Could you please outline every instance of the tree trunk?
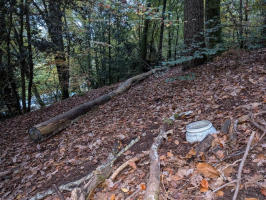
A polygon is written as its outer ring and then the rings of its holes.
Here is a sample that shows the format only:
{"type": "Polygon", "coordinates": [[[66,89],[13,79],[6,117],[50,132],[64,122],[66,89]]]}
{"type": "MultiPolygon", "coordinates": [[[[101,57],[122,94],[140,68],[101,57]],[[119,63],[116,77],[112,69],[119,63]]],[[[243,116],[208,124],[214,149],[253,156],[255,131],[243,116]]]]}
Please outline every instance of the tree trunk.
{"type": "Polygon", "coordinates": [[[7,81],[5,81],[4,92],[4,96],[6,104],[10,112],[14,115],[21,114],[20,104],[19,100],[19,96],[17,92],[17,87],[14,78],[14,70],[12,65],[11,67],[11,53],[10,48],[11,34],[13,15],[13,6],[14,6],[16,2],[14,1],[11,2],[11,7],[9,11],[9,17],[8,22],[9,20],[9,26],[7,34],[7,59],[6,76],[2,77],[7,81]]]}
{"type": "Polygon", "coordinates": [[[206,32],[206,46],[209,48],[214,48],[217,44],[222,42],[221,39],[222,30],[220,27],[221,23],[220,12],[220,1],[222,0],[206,0],[205,7],[205,14],[206,32]]]}
{"type": "Polygon", "coordinates": [[[198,55],[198,57],[194,56],[195,51],[200,49],[201,48],[205,47],[204,34],[204,1],[202,0],[185,0],[184,3],[184,22],[185,20],[184,29],[184,42],[188,49],[189,48],[185,54],[190,60],[184,63],[183,66],[182,70],[188,70],[189,68],[196,67],[204,63],[205,59],[205,55],[198,55]],[[196,45],[197,47],[194,46],[196,45]]]}
{"type": "MultiPolygon", "coordinates": [[[[142,34],[141,47],[141,52],[140,56],[142,61],[142,64],[139,65],[139,72],[147,71],[146,70],[146,64],[147,48],[147,41],[148,35],[149,21],[150,21],[149,19],[145,19],[144,24],[144,29],[142,34]]],[[[148,3],[147,6],[148,9],[151,5],[151,3],[148,3]]]]}
{"type": "Polygon", "coordinates": [[[107,94],[103,95],[98,98],[87,103],[83,104],[53,118],[49,120],[36,125],[29,129],[29,135],[31,139],[35,142],[39,142],[55,134],[64,129],[73,123],[77,121],[79,117],[85,114],[92,109],[92,107],[100,105],[110,100],[114,97],[121,94],[130,88],[132,84],[138,81],[142,80],[158,71],[163,71],[168,69],[165,67],[163,68],[157,68],[143,74],[138,75],[131,78],[126,81],[121,85],[114,91],[107,94]]]}
{"type": "Polygon", "coordinates": [[[31,37],[31,32],[29,16],[29,7],[28,0],[25,0],[26,10],[26,23],[27,35],[28,49],[29,53],[28,58],[29,71],[29,75],[28,80],[29,78],[28,91],[28,112],[30,112],[31,106],[32,89],[33,81],[33,68],[34,68],[32,52],[31,37]]]}
{"type": "Polygon", "coordinates": [[[19,44],[20,58],[21,62],[20,60],[21,80],[21,86],[22,92],[21,97],[22,99],[23,113],[25,113],[27,112],[26,97],[26,89],[25,76],[26,66],[26,62],[24,54],[25,53],[24,48],[23,34],[24,26],[24,0],[20,0],[20,25],[19,44]]]}
{"type": "Polygon", "coordinates": [[[177,18],[178,24],[176,32],[176,40],[174,49],[175,53],[174,51],[175,55],[174,59],[177,59],[177,49],[179,38],[179,24],[180,26],[179,20],[179,16],[177,13],[177,18]]]}
{"type": "Polygon", "coordinates": [[[158,61],[161,61],[162,59],[162,47],[163,41],[164,25],[165,14],[166,4],[166,0],[163,0],[163,4],[162,17],[160,32],[159,48],[158,49],[158,61]]]}
{"type": "Polygon", "coordinates": [[[42,107],[41,108],[45,107],[45,104],[41,98],[36,85],[34,84],[33,83],[32,88],[33,92],[38,104],[42,107]]]}
{"type": "Polygon", "coordinates": [[[68,98],[69,96],[68,90],[69,86],[69,67],[66,63],[66,60],[64,51],[64,47],[62,30],[62,26],[63,22],[62,20],[63,14],[61,10],[61,7],[62,1],[55,1],[49,0],[49,9],[50,13],[49,15],[49,19],[46,19],[46,23],[48,27],[48,31],[52,41],[55,45],[54,51],[57,70],[59,81],[61,92],[61,98],[64,99],[68,98]]]}
{"type": "Polygon", "coordinates": [[[244,45],[242,44],[244,43],[243,40],[243,11],[242,9],[243,5],[243,1],[241,0],[239,0],[239,24],[240,22],[239,27],[239,42],[240,48],[243,48],[244,45]]]}

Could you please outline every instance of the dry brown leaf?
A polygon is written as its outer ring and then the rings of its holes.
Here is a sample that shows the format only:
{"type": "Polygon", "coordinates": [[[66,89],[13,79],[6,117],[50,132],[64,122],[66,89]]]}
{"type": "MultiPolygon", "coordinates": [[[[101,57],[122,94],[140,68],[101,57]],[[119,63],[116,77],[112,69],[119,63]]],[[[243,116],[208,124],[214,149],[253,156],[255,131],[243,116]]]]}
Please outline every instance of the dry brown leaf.
{"type": "Polygon", "coordinates": [[[245,198],[245,200],[258,200],[260,199],[254,198],[245,198]]]}
{"type": "Polygon", "coordinates": [[[180,142],[177,140],[176,140],[173,142],[177,145],[179,145],[180,142]]]}
{"type": "Polygon", "coordinates": [[[197,152],[193,149],[191,149],[187,155],[186,154],[185,159],[191,158],[193,156],[197,154],[197,152]]]}
{"type": "Polygon", "coordinates": [[[209,189],[201,186],[200,188],[200,192],[207,192],[209,189]]]}
{"type": "Polygon", "coordinates": [[[171,152],[167,152],[167,156],[169,157],[173,157],[174,156],[171,152]]]}
{"type": "Polygon", "coordinates": [[[202,187],[207,188],[209,187],[208,182],[206,179],[202,179],[201,184],[202,187]]]}
{"type": "Polygon", "coordinates": [[[197,163],[196,166],[199,172],[205,176],[206,177],[212,178],[216,178],[220,176],[220,172],[214,168],[214,167],[207,163],[197,163]]]}
{"type": "Polygon", "coordinates": [[[111,200],[115,200],[115,196],[116,198],[115,194],[112,194],[111,199],[111,200]]]}
{"type": "Polygon", "coordinates": [[[262,193],[265,197],[266,195],[266,190],[263,188],[261,188],[261,195],[262,193]]]}
{"type": "Polygon", "coordinates": [[[146,186],[143,182],[143,184],[140,184],[140,186],[141,190],[146,190],[146,186]]]}
{"type": "Polygon", "coordinates": [[[220,190],[216,193],[217,198],[218,197],[220,197],[224,196],[224,192],[220,190]]]}

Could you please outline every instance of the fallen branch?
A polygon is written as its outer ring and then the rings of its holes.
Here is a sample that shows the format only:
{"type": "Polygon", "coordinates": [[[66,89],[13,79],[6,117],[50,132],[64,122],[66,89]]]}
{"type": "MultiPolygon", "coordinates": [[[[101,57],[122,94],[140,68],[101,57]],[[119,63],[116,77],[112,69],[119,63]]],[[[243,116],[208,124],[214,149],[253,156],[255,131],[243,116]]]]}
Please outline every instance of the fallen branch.
{"type": "MultiPolygon", "coordinates": [[[[64,185],[62,185],[58,188],[62,191],[72,191],[74,186],[75,187],[76,187],[92,178],[95,172],[98,171],[102,171],[107,167],[113,164],[119,156],[120,156],[126,151],[134,144],[139,141],[139,137],[135,138],[137,139],[131,141],[128,145],[115,156],[113,158],[109,163],[104,164],[99,167],[93,172],[92,172],[84,177],[76,181],[71,182],[64,185]]],[[[32,200],[37,200],[42,199],[47,196],[52,194],[56,191],[52,188],[47,191],[43,193],[39,193],[35,196],[29,199],[32,200]]]]}
{"type": "Polygon", "coordinates": [[[65,200],[65,199],[60,190],[55,183],[54,185],[53,183],[53,188],[54,188],[60,200],[65,200]]]}
{"type": "Polygon", "coordinates": [[[160,175],[160,162],[158,153],[158,149],[159,149],[162,143],[164,138],[167,138],[167,134],[170,132],[165,132],[164,128],[163,127],[160,131],[159,135],[156,138],[154,142],[151,147],[149,156],[150,158],[150,173],[149,180],[148,182],[146,191],[144,196],[144,200],[154,200],[159,199],[159,195],[160,175]]]}
{"type": "Polygon", "coordinates": [[[238,192],[239,192],[241,177],[243,168],[245,161],[250,149],[251,144],[253,140],[255,133],[256,132],[253,132],[250,137],[247,145],[246,150],[243,157],[239,167],[237,178],[237,184],[233,198],[233,200],[236,200],[237,198],[238,192]]]}
{"type": "Polygon", "coordinates": [[[164,71],[168,69],[167,67],[163,67],[161,68],[157,68],[150,71],[133,77],[127,80],[122,84],[115,90],[107,94],[103,95],[96,99],[80,105],[70,110],[51,119],[34,126],[29,129],[29,135],[32,140],[36,143],[40,142],[63,130],[70,125],[77,121],[79,117],[87,113],[88,112],[95,106],[101,105],[110,100],[114,97],[119,95],[126,91],[130,88],[132,84],[138,81],[142,80],[151,75],[159,71],[164,71]]]}
{"type": "Polygon", "coordinates": [[[149,154],[149,151],[147,151],[141,154],[137,154],[134,158],[132,158],[124,163],[119,167],[115,170],[115,171],[111,176],[109,179],[109,180],[114,181],[114,180],[119,173],[123,170],[132,162],[134,162],[134,163],[138,161],[144,157],[149,154]]]}
{"type": "MultiPolygon", "coordinates": [[[[118,155],[115,151],[114,149],[112,153],[110,153],[106,163],[108,164],[104,167],[105,168],[99,169],[97,168],[94,172],[94,174],[91,180],[82,188],[75,188],[71,193],[71,199],[74,200],[79,200],[90,199],[90,197],[92,194],[92,193],[97,186],[108,178],[111,174],[113,170],[113,162],[110,162],[118,155]]],[[[121,153],[122,151],[124,152],[130,148],[134,143],[131,142],[131,143],[124,148],[119,154],[119,155],[123,154],[121,153]]],[[[139,140],[139,136],[136,140],[132,140],[136,142],[139,140]]]]}

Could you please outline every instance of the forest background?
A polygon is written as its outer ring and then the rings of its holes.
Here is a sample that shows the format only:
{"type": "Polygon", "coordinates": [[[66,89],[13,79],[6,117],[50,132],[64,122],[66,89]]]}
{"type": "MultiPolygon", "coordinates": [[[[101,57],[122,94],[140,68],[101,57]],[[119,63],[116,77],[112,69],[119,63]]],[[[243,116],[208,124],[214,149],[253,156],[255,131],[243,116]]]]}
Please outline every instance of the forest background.
{"type": "Polygon", "coordinates": [[[28,112],[34,109],[40,108],[73,95],[83,95],[86,91],[119,82],[138,74],[163,66],[174,66],[183,63],[183,70],[198,66],[211,59],[215,55],[231,49],[237,50],[242,49],[258,49],[266,46],[266,2],[262,0],[236,0],[232,1],[210,0],[154,0],[150,1],[120,0],[101,1],[37,0],[0,0],[0,116],[1,120],[8,117],[28,112]]]}

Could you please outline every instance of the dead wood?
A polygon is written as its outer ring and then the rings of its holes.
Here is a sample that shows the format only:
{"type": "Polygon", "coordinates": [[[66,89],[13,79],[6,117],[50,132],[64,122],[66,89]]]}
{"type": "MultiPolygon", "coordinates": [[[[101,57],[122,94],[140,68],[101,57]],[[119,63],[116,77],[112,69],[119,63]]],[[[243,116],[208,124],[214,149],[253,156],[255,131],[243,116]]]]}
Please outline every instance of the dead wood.
{"type": "Polygon", "coordinates": [[[187,162],[190,163],[194,160],[193,159],[197,157],[197,156],[200,152],[205,153],[210,149],[212,145],[212,141],[215,139],[213,135],[212,134],[208,134],[200,143],[198,143],[194,150],[196,151],[196,155],[194,155],[190,158],[189,158],[187,162]]]}
{"type": "Polygon", "coordinates": [[[84,187],[80,188],[75,188],[71,193],[71,199],[74,200],[81,200],[90,199],[90,197],[97,186],[108,178],[111,174],[113,170],[113,165],[114,161],[112,161],[115,157],[116,159],[119,154],[119,156],[127,150],[135,143],[139,140],[139,136],[138,138],[134,140],[128,145],[118,154],[116,152],[116,148],[113,148],[112,154],[111,152],[109,155],[105,167],[101,169],[97,168],[93,173],[93,177],[92,178],[84,187]]]}
{"type": "Polygon", "coordinates": [[[253,140],[255,133],[256,132],[253,132],[250,137],[247,145],[246,150],[240,164],[237,177],[237,184],[233,198],[233,200],[236,200],[237,198],[238,192],[239,192],[241,177],[243,168],[245,161],[250,149],[251,144],[253,140]]]}
{"type": "Polygon", "coordinates": [[[231,124],[231,120],[229,119],[227,119],[222,126],[221,131],[223,133],[224,133],[228,134],[229,128],[231,124]]]}
{"type": "Polygon", "coordinates": [[[138,161],[144,157],[149,154],[149,151],[147,151],[141,154],[137,154],[134,158],[132,158],[124,163],[116,169],[114,173],[113,173],[109,179],[109,180],[114,181],[114,180],[120,172],[126,168],[126,167],[130,165],[131,162],[135,162],[134,163],[138,161]]]}
{"type": "MultiPolygon", "coordinates": [[[[116,155],[115,156],[111,156],[109,155],[108,159],[111,159],[110,162],[109,162],[98,167],[94,172],[90,173],[84,177],[76,181],[71,182],[64,185],[62,185],[58,188],[62,191],[72,191],[74,187],[76,187],[85,182],[91,179],[95,173],[103,171],[115,162],[119,156],[120,156],[126,151],[134,144],[139,141],[139,137],[135,138],[137,139],[131,141],[127,146],[116,155]]],[[[39,193],[35,196],[29,199],[32,200],[37,200],[42,199],[47,196],[52,194],[56,191],[52,188],[47,191],[43,193],[39,193]]],[[[118,145],[114,145],[115,148],[118,145]]],[[[114,150],[111,152],[115,152],[114,150]]]]}
{"type": "Polygon", "coordinates": [[[235,120],[234,122],[233,120],[229,128],[229,145],[231,148],[235,148],[237,141],[237,137],[236,132],[237,132],[236,128],[238,121],[239,120],[235,120]]]}
{"type": "Polygon", "coordinates": [[[159,71],[164,71],[168,69],[167,67],[163,67],[161,68],[157,68],[150,71],[133,77],[127,80],[122,84],[115,90],[107,94],[103,95],[96,99],[83,104],[76,107],[70,110],[51,119],[34,126],[29,129],[29,135],[32,140],[37,143],[42,141],[47,138],[63,130],[70,125],[77,121],[79,117],[85,114],[90,111],[93,107],[101,105],[110,100],[114,97],[123,93],[129,89],[132,85],[134,83],[138,81],[142,80],[151,75],[159,71]]]}
{"type": "Polygon", "coordinates": [[[54,185],[53,183],[53,188],[54,188],[60,200],[65,200],[65,199],[60,190],[55,183],[54,185]]]}
{"type": "Polygon", "coordinates": [[[164,138],[167,138],[167,132],[165,132],[165,128],[162,128],[160,131],[159,135],[156,138],[154,142],[151,147],[149,155],[150,159],[150,173],[149,180],[147,186],[146,192],[145,193],[144,200],[157,200],[159,199],[159,195],[160,175],[160,162],[158,153],[158,149],[159,149],[162,143],[164,138]]]}

